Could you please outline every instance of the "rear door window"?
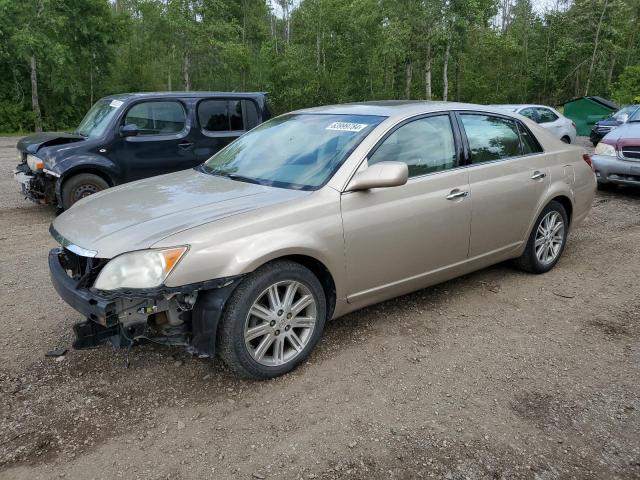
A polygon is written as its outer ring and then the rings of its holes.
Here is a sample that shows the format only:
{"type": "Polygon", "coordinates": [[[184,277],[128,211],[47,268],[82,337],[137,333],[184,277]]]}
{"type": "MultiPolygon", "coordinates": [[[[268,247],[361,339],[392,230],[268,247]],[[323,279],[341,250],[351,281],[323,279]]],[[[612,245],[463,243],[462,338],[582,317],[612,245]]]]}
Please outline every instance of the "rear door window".
{"type": "Polygon", "coordinates": [[[166,135],[178,133],[184,130],[186,120],[185,111],[182,105],[176,101],[150,101],[136,104],[129,109],[124,120],[124,125],[130,124],[134,124],[138,127],[139,131],[138,135],[166,135]]]}
{"type": "Polygon", "coordinates": [[[533,135],[529,131],[524,125],[518,122],[518,128],[520,132],[520,135],[522,142],[523,155],[538,153],[540,153],[543,151],[540,145],[533,135]]]}
{"type": "Polygon", "coordinates": [[[470,152],[470,160],[472,164],[488,162],[523,155],[519,131],[515,121],[501,117],[482,114],[459,114],[468,140],[470,152]]]}
{"type": "Polygon", "coordinates": [[[546,108],[539,107],[536,109],[539,117],[539,119],[538,123],[550,123],[556,121],[559,117],[552,111],[546,108]]]}
{"type": "Polygon", "coordinates": [[[519,112],[522,115],[536,122],[536,123],[540,123],[539,121],[539,117],[537,113],[536,109],[531,107],[532,108],[526,108],[519,112]]]}
{"type": "Polygon", "coordinates": [[[209,99],[198,102],[197,112],[198,120],[202,129],[209,132],[219,132],[242,131],[248,130],[254,127],[259,123],[257,107],[253,101],[244,99],[233,100],[227,99],[209,99]]]}

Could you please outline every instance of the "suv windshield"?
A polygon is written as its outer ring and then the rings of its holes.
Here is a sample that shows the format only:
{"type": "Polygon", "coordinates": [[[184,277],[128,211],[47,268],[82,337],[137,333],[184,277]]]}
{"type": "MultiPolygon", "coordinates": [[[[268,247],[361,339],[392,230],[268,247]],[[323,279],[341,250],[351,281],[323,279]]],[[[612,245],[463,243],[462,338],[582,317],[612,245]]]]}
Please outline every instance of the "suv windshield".
{"type": "Polygon", "coordinates": [[[636,108],[633,114],[630,116],[628,121],[631,122],[640,122],[640,107],[636,106],[636,108]]]}
{"type": "Polygon", "coordinates": [[[101,99],[93,105],[91,109],[87,113],[76,130],[77,133],[85,137],[98,137],[103,134],[108,124],[114,115],[117,109],[122,105],[122,101],[114,99],[101,99]]]}
{"type": "Polygon", "coordinates": [[[205,162],[201,168],[206,173],[225,176],[238,180],[280,187],[307,190],[314,190],[325,184],[350,153],[385,117],[357,115],[311,114],[289,114],[271,120],[247,133],[205,162]]]}
{"type": "Polygon", "coordinates": [[[638,106],[633,105],[631,106],[627,106],[622,108],[613,114],[610,118],[616,121],[624,123],[624,122],[629,120],[631,115],[637,112],[638,106]]]}

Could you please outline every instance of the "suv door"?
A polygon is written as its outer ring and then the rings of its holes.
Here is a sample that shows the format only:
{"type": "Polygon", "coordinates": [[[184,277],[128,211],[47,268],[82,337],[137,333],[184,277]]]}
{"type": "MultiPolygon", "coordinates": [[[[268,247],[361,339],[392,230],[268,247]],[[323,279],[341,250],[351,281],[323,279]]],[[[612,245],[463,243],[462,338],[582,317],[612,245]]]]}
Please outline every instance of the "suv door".
{"type": "Polygon", "coordinates": [[[466,143],[472,212],[470,248],[469,252],[470,260],[486,256],[488,261],[505,258],[528,238],[528,230],[537,212],[544,194],[549,185],[549,171],[546,165],[546,157],[539,144],[524,124],[513,119],[492,114],[469,112],[459,112],[458,117],[462,126],[466,143]]]}
{"type": "Polygon", "coordinates": [[[456,139],[458,135],[450,114],[443,113],[410,120],[397,126],[374,148],[361,168],[383,161],[402,161],[409,166],[409,181],[403,186],[342,193],[341,205],[346,253],[346,264],[349,302],[374,299],[379,300],[438,282],[441,277],[449,276],[451,267],[467,259],[471,208],[468,196],[468,174],[466,169],[459,168],[460,144],[456,139]]]}
{"type": "Polygon", "coordinates": [[[223,98],[206,98],[199,101],[196,106],[196,115],[199,133],[195,146],[196,155],[201,162],[206,160],[244,133],[258,125],[262,119],[257,103],[250,99],[237,98],[233,99],[223,98]]]}
{"type": "Polygon", "coordinates": [[[114,140],[107,148],[109,157],[119,165],[125,182],[194,167],[198,163],[192,150],[193,140],[190,131],[190,121],[185,104],[178,100],[159,99],[157,100],[144,100],[130,105],[119,124],[114,140]],[[139,128],[136,136],[123,137],[119,132],[121,126],[133,124],[139,128]]]}

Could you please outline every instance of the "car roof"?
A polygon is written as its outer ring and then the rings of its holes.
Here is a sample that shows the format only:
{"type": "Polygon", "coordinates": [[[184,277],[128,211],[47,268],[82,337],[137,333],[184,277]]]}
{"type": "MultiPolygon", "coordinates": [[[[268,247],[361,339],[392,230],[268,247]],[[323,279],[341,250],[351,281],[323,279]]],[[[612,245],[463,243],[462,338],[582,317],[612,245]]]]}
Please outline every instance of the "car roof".
{"type": "Polygon", "coordinates": [[[464,110],[485,111],[489,113],[493,113],[504,114],[505,112],[497,108],[490,106],[465,103],[436,101],[394,100],[387,100],[383,101],[377,101],[350,103],[315,107],[297,110],[291,113],[320,114],[357,115],[366,115],[390,117],[401,117],[418,114],[452,110],[464,110]]]}
{"type": "Polygon", "coordinates": [[[106,99],[117,99],[122,100],[133,99],[156,98],[160,97],[167,98],[190,98],[213,97],[235,98],[258,97],[263,97],[267,95],[267,92],[231,92],[209,91],[161,91],[157,92],[136,92],[115,94],[104,97],[106,99]]]}
{"type": "Polygon", "coordinates": [[[555,110],[554,108],[547,105],[535,104],[497,104],[493,105],[490,105],[493,107],[503,109],[510,109],[514,110],[524,108],[534,107],[538,108],[547,108],[555,110]]]}

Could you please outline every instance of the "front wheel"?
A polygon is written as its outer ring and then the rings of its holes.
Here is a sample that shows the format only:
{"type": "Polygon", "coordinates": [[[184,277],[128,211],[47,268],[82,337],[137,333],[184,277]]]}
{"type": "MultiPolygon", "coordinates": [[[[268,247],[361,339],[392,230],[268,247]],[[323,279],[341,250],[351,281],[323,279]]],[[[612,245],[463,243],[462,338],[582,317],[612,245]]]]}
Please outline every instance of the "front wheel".
{"type": "Polygon", "coordinates": [[[233,293],[224,311],[218,339],[218,350],[224,363],[239,376],[260,379],[272,378],[288,372],[304,361],[316,345],[323,331],[327,313],[325,295],[318,278],[305,267],[292,261],[281,260],[267,264],[247,276],[233,293]]]}
{"type": "Polygon", "coordinates": [[[87,196],[109,188],[109,184],[102,178],[94,174],[86,173],[80,173],[69,178],[65,181],[62,187],[62,207],[66,210],[79,200],[87,196]]]}
{"type": "Polygon", "coordinates": [[[539,274],[548,272],[556,265],[565,247],[568,233],[568,216],[563,205],[556,201],[551,201],[541,212],[529,237],[526,248],[522,256],[515,260],[516,265],[527,272],[539,274]]]}

